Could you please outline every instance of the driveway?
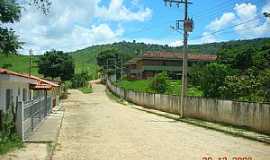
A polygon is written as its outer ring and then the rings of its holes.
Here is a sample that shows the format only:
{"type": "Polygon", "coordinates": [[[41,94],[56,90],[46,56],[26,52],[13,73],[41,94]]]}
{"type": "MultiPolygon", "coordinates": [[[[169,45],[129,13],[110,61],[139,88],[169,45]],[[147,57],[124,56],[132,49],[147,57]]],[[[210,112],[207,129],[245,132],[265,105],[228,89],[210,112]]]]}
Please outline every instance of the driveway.
{"type": "Polygon", "coordinates": [[[270,158],[270,146],[262,143],[238,137],[234,137],[230,135],[180,122],[169,119],[141,111],[119,104],[108,98],[105,92],[105,87],[101,85],[94,85],[94,93],[90,94],[84,94],[77,90],[70,90],[70,96],[64,103],[65,113],[59,139],[53,158],[55,160],[201,160],[205,157],[212,157],[213,160],[218,160],[218,158],[225,157],[230,160],[234,157],[250,157],[254,160],[266,160],[270,158]]]}

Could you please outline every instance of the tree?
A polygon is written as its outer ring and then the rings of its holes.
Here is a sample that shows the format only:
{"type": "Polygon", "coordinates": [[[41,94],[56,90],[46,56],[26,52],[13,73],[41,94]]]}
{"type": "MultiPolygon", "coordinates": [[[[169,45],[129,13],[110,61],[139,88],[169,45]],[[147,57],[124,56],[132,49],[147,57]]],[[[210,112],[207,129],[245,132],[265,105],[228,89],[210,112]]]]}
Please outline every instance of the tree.
{"type": "Polygon", "coordinates": [[[204,95],[205,96],[207,97],[224,98],[223,91],[224,83],[226,76],[227,76],[233,73],[232,72],[231,69],[226,66],[227,65],[215,63],[210,63],[212,64],[208,64],[205,68],[202,69],[203,74],[202,72],[203,77],[201,77],[200,85],[203,91],[204,95]]]}
{"type": "MultiPolygon", "coordinates": [[[[19,49],[21,45],[22,44],[18,42],[18,38],[15,34],[15,32],[11,29],[6,28],[8,27],[1,27],[0,25],[0,53],[3,53],[7,55],[9,54],[16,53],[17,49],[19,49]]],[[[0,0],[0,22],[3,23],[13,23],[19,20],[19,19],[21,15],[21,9],[19,5],[14,1],[16,0],[0,0]]]]}
{"type": "Polygon", "coordinates": [[[168,87],[168,82],[167,82],[169,78],[166,72],[161,72],[163,73],[158,74],[152,79],[151,84],[151,88],[158,93],[162,93],[161,94],[166,92],[168,87]]]}
{"type": "Polygon", "coordinates": [[[228,76],[225,78],[224,87],[223,94],[224,92],[224,98],[228,99],[246,101],[261,101],[263,96],[260,96],[260,91],[261,83],[254,77],[255,76],[251,74],[249,75],[238,75],[228,76]]]}
{"type": "Polygon", "coordinates": [[[91,78],[91,76],[87,73],[89,72],[82,72],[78,74],[75,74],[73,78],[71,79],[72,87],[73,88],[78,88],[87,86],[88,82],[91,78]]]}
{"type": "MultiPolygon", "coordinates": [[[[9,23],[13,23],[19,21],[21,16],[21,9],[20,5],[15,1],[17,0],[0,0],[0,53],[3,53],[7,55],[14,54],[16,54],[18,49],[20,49],[23,43],[19,42],[18,37],[12,29],[5,27],[2,26],[2,24],[9,23]]],[[[37,8],[41,9],[44,14],[48,14],[51,3],[50,0],[29,0],[30,4],[35,5],[37,8]]]]}
{"type": "Polygon", "coordinates": [[[264,100],[268,102],[270,102],[270,69],[268,68],[269,69],[265,69],[259,76],[259,78],[258,78],[261,84],[261,90],[263,95],[265,99],[264,100]]]}
{"type": "Polygon", "coordinates": [[[255,49],[249,48],[246,50],[241,52],[241,50],[237,55],[236,53],[236,57],[234,59],[233,66],[238,69],[245,70],[252,66],[253,64],[252,55],[257,51],[253,50],[255,49]]]}
{"type": "Polygon", "coordinates": [[[124,63],[128,60],[132,58],[131,57],[130,55],[123,52],[120,52],[120,50],[113,47],[108,49],[107,49],[99,53],[97,57],[97,63],[102,69],[103,73],[109,72],[107,73],[109,74],[116,73],[116,77],[118,80],[120,76],[121,78],[121,68],[123,64],[124,63]]]}
{"type": "Polygon", "coordinates": [[[43,56],[42,55],[38,61],[38,68],[39,68],[38,72],[46,77],[50,77],[54,78],[59,77],[62,79],[60,80],[69,80],[73,77],[74,73],[74,63],[72,58],[70,55],[66,54],[65,55],[63,51],[57,51],[53,50],[49,52],[46,52],[43,56]]]}
{"type": "Polygon", "coordinates": [[[42,9],[40,10],[44,13],[43,14],[47,15],[49,12],[50,7],[52,3],[51,2],[50,0],[31,0],[32,4],[36,6],[37,8],[42,9]]]}
{"type": "Polygon", "coordinates": [[[100,67],[105,68],[107,68],[107,60],[114,58],[116,58],[118,53],[118,50],[113,48],[111,48],[100,52],[97,57],[97,63],[100,67]]]}
{"type": "Polygon", "coordinates": [[[22,43],[18,41],[18,37],[12,29],[2,28],[0,26],[0,53],[4,53],[4,54],[8,55],[12,54],[17,53],[17,49],[20,49],[22,43]]]}

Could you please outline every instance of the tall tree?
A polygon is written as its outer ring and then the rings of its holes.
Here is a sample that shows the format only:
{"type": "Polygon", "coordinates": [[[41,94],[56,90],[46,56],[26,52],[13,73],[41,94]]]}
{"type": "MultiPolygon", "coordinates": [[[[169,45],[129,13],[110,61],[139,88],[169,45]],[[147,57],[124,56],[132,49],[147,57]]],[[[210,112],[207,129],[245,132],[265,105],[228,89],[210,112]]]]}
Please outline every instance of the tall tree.
{"type": "MultiPolygon", "coordinates": [[[[7,55],[12,54],[16,54],[18,49],[21,48],[22,43],[19,42],[18,37],[13,30],[7,27],[4,27],[3,24],[8,23],[14,23],[20,20],[21,14],[21,9],[20,5],[15,1],[17,0],[0,0],[0,53],[3,53],[7,55]]],[[[30,4],[34,5],[42,10],[44,14],[48,14],[49,8],[51,4],[50,0],[29,0],[30,4]]]]}
{"type": "Polygon", "coordinates": [[[214,63],[212,63],[208,65],[203,69],[203,72],[200,83],[201,83],[201,87],[204,93],[204,96],[209,97],[224,98],[223,95],[223,89],[224,83],[226,76],[228,76],[233,73],[232,72],[226,65],[222,64],[214,63]]]}
{"type": "Polygon", "coordinates": [[[56,78],[60,76],[61,80],[69,80],[73,77],[74,73],[74,63],[72,58],[70,55],[66,54],[65,55],[63,51],[57,51],[53,50],[53,51],[46,52],[43,56],[41,56],[38,62],[39,73],[44,75],[46,77],[56,78]]]}
{"type": "MultiPolygon", "coordinates": [[[[6,27],[4,27],[0,26],[0,53],[9,54],[16,53],[17,49],[19,49],[21,44],[18,42],[18,38],[15,34],[13,30],[6,27]]],[[[0,22],[3,23],[13,23],[17,21],[19,21],[19,19],[21,15],[21,9],[18,3],[15,2],[15,0],[0,0],[0,22]]]]}

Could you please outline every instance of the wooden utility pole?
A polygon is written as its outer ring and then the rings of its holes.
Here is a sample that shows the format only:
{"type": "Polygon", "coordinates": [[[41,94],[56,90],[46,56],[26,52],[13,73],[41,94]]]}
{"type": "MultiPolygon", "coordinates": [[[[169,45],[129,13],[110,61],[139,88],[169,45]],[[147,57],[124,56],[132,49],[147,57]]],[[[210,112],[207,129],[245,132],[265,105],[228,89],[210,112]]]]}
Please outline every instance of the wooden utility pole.
{"type": "Polygon", "coordinates": [[[171,7],[173,3],[177,5],[178,9],[180,5],[180,4],[184,4],[184,20],[177,20],[176,26],[176,30],[179,30],[180,28],[179,22],[183,22],[183,31],[184,29],[183,36],[183,56],[182,75],[182,79],[181,98],[181,103],[180,110],[181,108],[180,114],[180,118],[183,118],[184,114],[184,107],[186,99],[184,98],[187,96],[188,76],[187,71],[188,73],[188,55],[187,51],[188,45],[188,32],[192,32],[193,28],[193,20],[188,17],[188,5],[192,3],[187,0],[164,0],[165,4],[170,6],[171,7]]]}
{"type": "Polygon", "coordinates": [[[31,76],[32,68],[32,59],[33,51],[31,48],[29,51],[29,78],[31,76]]]}

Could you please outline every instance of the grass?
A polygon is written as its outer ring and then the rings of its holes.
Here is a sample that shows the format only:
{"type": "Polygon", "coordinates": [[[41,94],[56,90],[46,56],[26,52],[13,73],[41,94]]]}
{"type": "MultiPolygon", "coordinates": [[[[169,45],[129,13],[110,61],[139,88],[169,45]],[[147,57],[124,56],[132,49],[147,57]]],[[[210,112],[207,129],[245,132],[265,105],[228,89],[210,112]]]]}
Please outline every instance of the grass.
{"type": "Polygon", "coordinates": [[[23,147],[23,143],[20,138],[16,135],[15,134],[10,137],[1,137],[0,140],[0,155],[6,154],[6,153],[16,149],[21,148],[23,147]]]}
{"type": "MultiPolygon", "coordinates": [[[[93,76],[94,80],[97,76],[97,73],[98,67],[96,63],[96,59],[95,56],[90,53],[83,53],[79,52],[72,54],[72,55],[75,65],[75,73],[81,73],[82,71],[86,71],[93,76]]],[[[28,73],[29,71],[29,56],[25,55],[11,55],[7,56],[3,54],[0,54],[0,68],[4,68],[8,67],[8,69],[19,73],[28,73]]],[[[36,76],[42,77],[42,75],[38,73],[38,69],[37,64],[38,56],[34,56],[32,59],[32,74],[36,76]]]]}
{"type": "MultiPolygon", "coordinates": [[[[6,66],[9,66],[8,69],[16,72],[23,73],[28,73],[29,71],[29,56],[19,55],[12,55],[6,56],[2,54],[0,54],[0,67],[2,68],[6,66]]],[[[38,57],[36,56],[35,55],[32,59],[32,71],[31,69],[32,74],[37,76],[41,76],[38,72],[37,63],[38,57]]]]}
{"type": "Polygon", "coordinates": [[[92,88],[88,87],[83,87],[79,88],[80,91],[85,94],[88,94],[93,92],[92,88]]]}
{"type": "MultiPolygon", "coordinates": [[[[137,80],[133,81],[123,80],[116,83],[116,85],[127,90],[131,90],[139,92],[142,92],[155,93],[155,91],[151,89],[150,84],[151,84],[151,80],[149,79],[147,80],[137,80]]],[[[168,85],[167,90],[165,94],[172,95],[180,95],[181,91],[181,81],[179,80],[168,80],[168,85]]],[[[193,86],[189,86],[188,91],[188,96],[202,96],[203,94],[203,92],[197,87],[193,86]]]]}

